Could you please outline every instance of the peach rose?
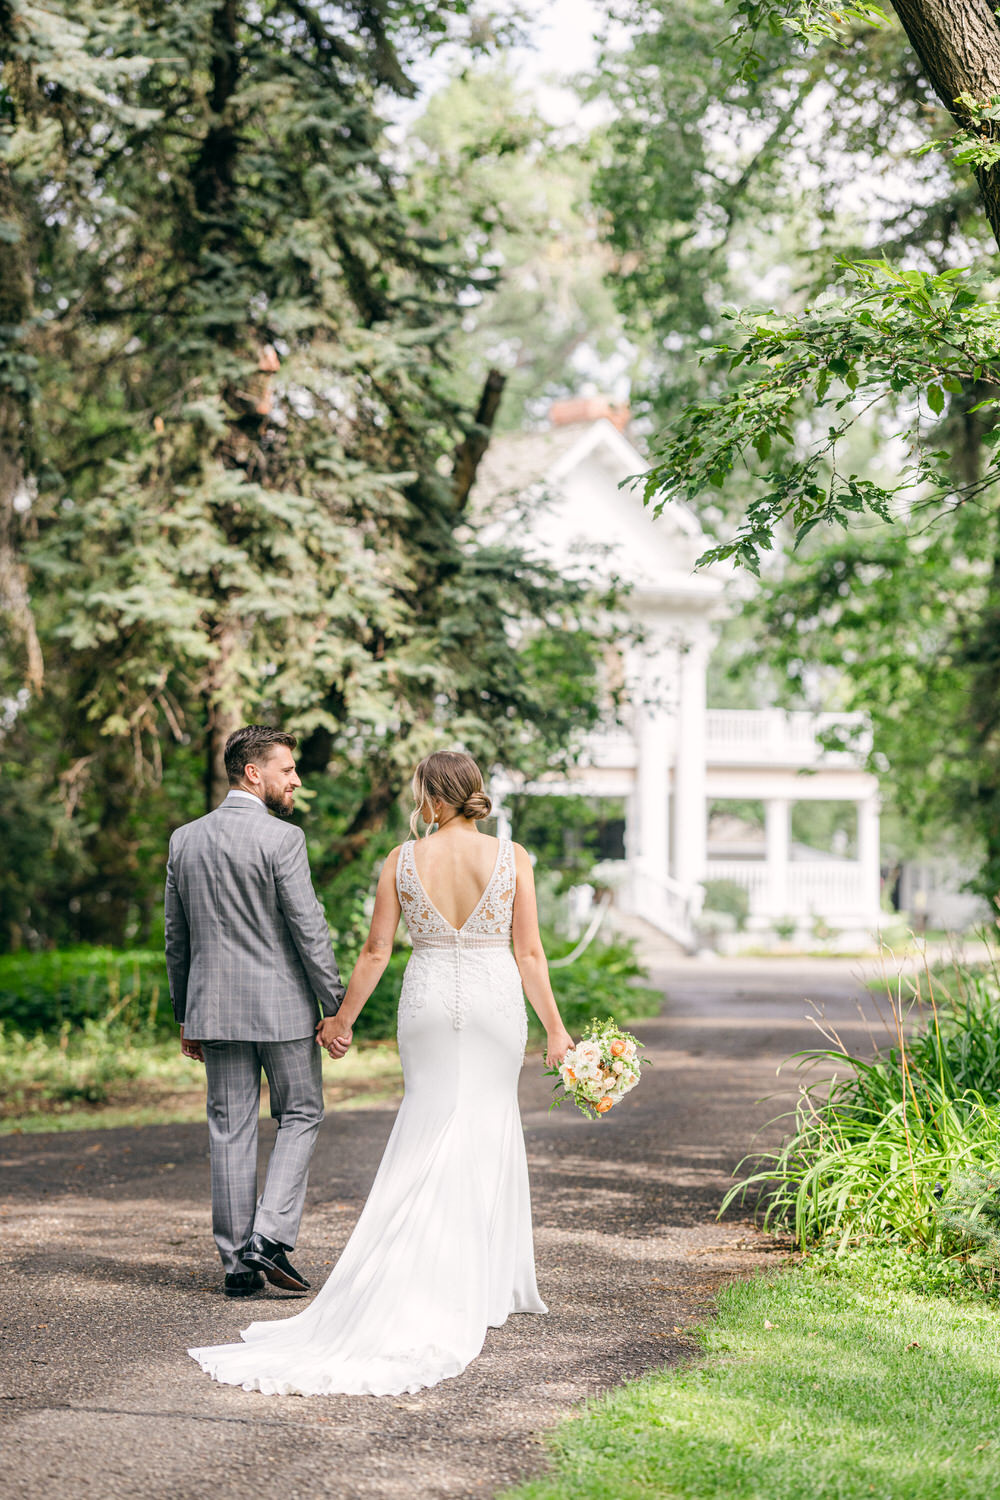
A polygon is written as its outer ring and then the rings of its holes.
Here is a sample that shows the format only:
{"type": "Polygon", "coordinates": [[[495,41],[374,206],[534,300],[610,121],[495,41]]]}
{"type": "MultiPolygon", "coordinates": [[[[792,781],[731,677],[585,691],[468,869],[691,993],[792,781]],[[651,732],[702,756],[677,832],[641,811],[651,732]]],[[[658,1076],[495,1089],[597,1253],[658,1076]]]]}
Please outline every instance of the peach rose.
{"type": "Polygon", "coordinates": [[[563,1071],[563,1076],[566,1081],[575,1082],[576,1080],[576,1075],[572,1068],[565,1068],[563,1071]]]}
{"type": "Polygon", "coordinates": [[[595,1107],[599,1113],[605,1113],[613,1107],[615,1101],[612,1097],[605,1095],[597,1102],[595,1107]]]}
{"type": "Polygon", "coordinates": [[[610,1049],[612,1056],[618,1058],[623,1056],[626,1050],[626,1045],[624,1041],[620,1040],[611,1042],[610,1049]]]}

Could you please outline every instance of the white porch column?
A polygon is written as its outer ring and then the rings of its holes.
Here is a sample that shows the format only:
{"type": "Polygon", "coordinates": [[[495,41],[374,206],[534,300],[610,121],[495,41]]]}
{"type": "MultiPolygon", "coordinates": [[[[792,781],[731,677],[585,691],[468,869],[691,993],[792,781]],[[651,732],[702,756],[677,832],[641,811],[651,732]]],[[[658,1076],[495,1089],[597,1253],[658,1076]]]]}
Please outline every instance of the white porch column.
{"type": "Polygon", "coordinates": [[[880,908],[880,829],[879,801],[876,793],[856,803],[857,813],[857,856],[862,896],[862,907],[866,919],[875,927],[879,926],[880,908]]]}
{"type": "Polygon", "coordinates": [[[509,839],[512,835],[512,827],[508,811],[505,805],[505,799],[511,788],[511,784],[505,776],[495,775],[487,788],[493,804],[493,813],[497,821],[497,836],[502,839],[509,839]]]}
{"type": "Polygon", "coordinates": [[[708,641],[695,640],[680,654],[680,683],[674,781],[674,828],[675,878],[688,891],[705,879],[707,854],[706,752],[706,673],[708,641]]]}
{"type": "Polygon", "coordinates": [[[669,712],[657,703],[640,702],[635,708],[637,755],[635,790],[629,809],[633,814],[634,824],[628,831],[628,853],[654,876],[665,879],[669,872],[668,770],[671,723],[669,712]]]}
{"type": "Polygon", "coordinates": [[[789,914],[788,897],[788,870],[790,846],[789,801],[785,798],[768,798],[765,802],[766,876],[767,915],[779,919],[789,914]]]}

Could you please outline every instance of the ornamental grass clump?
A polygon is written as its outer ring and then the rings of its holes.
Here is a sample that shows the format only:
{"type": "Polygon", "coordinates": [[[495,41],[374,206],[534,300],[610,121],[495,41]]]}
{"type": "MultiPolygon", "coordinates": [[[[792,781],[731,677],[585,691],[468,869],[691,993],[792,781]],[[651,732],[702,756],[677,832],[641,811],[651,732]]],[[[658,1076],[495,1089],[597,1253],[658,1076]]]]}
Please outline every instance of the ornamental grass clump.
{"type": "Polygon", "coordinates": [[[889,991],[888,1045],[870,1058],[853,1057],[833,1033],[825,1033],[833,1045],[796,1054],[798,1067],[834,1064],[835,1072],[801,1085],[790,1133],[779,1149],[753,1157],[754,1172],[728,1192],[722,1209],[757,1189],[765,1227],[790,1231],[803,1249],[832,1237],[842,1246],[871,1238],[942,1251],[950,1233],[940,1210],[954,1183],[1000,1172],[1000,980],[993,966],[982,972],[954,970],[955,995],[940,993],[931,972],[889,991]]]}

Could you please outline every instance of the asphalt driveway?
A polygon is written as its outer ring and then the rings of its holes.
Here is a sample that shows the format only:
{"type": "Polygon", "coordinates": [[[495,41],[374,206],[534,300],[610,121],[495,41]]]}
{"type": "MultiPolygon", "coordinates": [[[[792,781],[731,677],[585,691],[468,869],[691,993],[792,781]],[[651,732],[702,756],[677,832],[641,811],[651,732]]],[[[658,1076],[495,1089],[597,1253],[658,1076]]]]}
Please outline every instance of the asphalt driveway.
{"type": "MultiPolygon", "coordinates": [[[[717,1223],[717,1206],[754,1131],[787,1104],[794,1084],[776,1079],[777,1064],[793,1050],[818,1043],[807,1000],[821,1007],[846,1039],[866,1048],[873,1008],[850,961],[730,960],[704,964],[683,960],[657,975],[667,994],[662,1017],[637,1027],[654,1062],[639,1089],[599,1123],[565,1110],[548,1115],[549,1085],[536,1056],[525,1067],[521,1097],[531,1173],[540,1291],[550,1307],[549,1318],[515,1318],[488,1335],[484,1353],[460,1378],[418,1395],[395,1398],[263,1396],[213,1384],[185,1354],[186,1347],[232,1340],[250,1318],[279,1317],[302,1304],[272,1291],[251,1303],[225,1300],[210,1234],[206,1128],[188,1125],[1,1138],[0,1431],[10,1500],[141,1497],[145,1500],[310,1500],[319,1496],[382,1500],[490,1495],[545,1464],[541,1435],[580,1400],[692,1352],[686,1329],[705,1316],[720,1282],[782,1258],[738,1213],[717,1223]]],[[[316,1153],[296,1262],[318,1287],[356,1220],[391,1126],[392,1108],[345,1109],[327,1117],[316,1153]]]]}

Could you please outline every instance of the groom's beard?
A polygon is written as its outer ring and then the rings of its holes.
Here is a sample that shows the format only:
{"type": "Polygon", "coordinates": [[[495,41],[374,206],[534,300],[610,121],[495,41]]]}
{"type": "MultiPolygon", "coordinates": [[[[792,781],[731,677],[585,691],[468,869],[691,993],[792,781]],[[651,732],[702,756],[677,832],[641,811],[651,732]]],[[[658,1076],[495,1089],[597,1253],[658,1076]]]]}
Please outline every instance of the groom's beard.
{"type": "Polygon", "coordinates": [[[269,810],[278,816],[284,818],[291,817],[294,811],[294,803],[292,798],[285,799],[278,793],[265,791],[264,801],[269,810]]]}

